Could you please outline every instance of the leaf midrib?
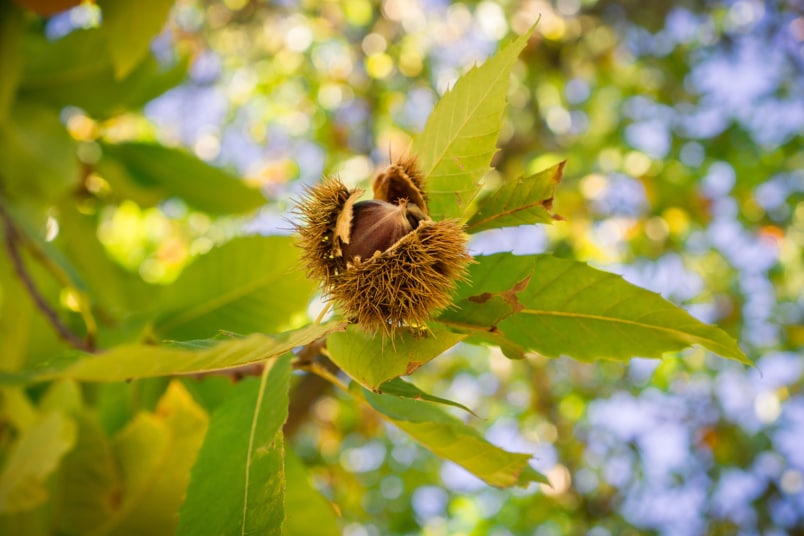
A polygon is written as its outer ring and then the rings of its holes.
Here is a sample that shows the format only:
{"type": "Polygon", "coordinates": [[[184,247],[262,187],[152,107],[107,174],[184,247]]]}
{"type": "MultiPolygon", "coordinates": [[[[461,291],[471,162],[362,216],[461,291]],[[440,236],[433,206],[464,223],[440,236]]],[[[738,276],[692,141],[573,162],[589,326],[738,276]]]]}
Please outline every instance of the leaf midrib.
{"type": "MultiPolygon", "coordinates": [[[[467,124],[471,121],[478,110],[489,97],[500,80],[502,72],[506,72],[507,76],[511,74],[505,69],[500,69],[497,74],[493,79],[493,83],[488,85],[487,89],[480,99],[475,100],[475,105],[468,114],[464,114],[464,120],[459,123],[458,134],[465,129],[467,124]]],[[[430,177],[432,173],[444,160],[450,149],[461,136],[457,134],[445,144],[442,152],[438,156],[434,158],[433,162],[429,169],[425,171],[425,176],[430,177]]],[[[473,69],[479,69],[478,66],[473,69]]],[[[456,91],[454,87],[452,91],[456,91]]]]}
{"type": "Polygon", "coordinates": [[[245,536],[246,532],[246,522],[248,511],[248,506],[249,484],[252,458],[257,427],[268,376],[273,367],[266,363],[263,372],[256,402],[255,403],[254,414],[251,423],[245,468],[244,495],[243,513],[241,523],[241,535],[245,536]]]}
{"type": "Polygon", "coordinates": [[[547,316],[562,317],[591,320],[620,324],[629,325],[645,329],[665,332],[673,335],[683,341],[692,339],[707,341],[727,352],[726,355],[734,355],[732,350],[729,349],[717,340],[672,328],[626,319],[614,317],[609,317],[595,314],[531,309],[523,309],[519,314],[529,314],[539,316],[547,316]]]}
{"type": "Polygon", "coordinates": [[[480,226],[489,222],[501,219],[530,209],[539,207],[543,208],[545,212],[549,214],[549,211],[543,206],[544,200],[530,203],[518,206],[516,208],[504,210],[476,221],[467,226],[467,229],[471,229],[480,226]]]}

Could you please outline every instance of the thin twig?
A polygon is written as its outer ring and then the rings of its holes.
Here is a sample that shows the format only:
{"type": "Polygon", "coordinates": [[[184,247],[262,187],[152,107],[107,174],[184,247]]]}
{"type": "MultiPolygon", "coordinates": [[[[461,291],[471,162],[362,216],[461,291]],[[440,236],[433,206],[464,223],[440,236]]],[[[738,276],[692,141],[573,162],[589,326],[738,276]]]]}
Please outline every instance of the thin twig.
{"type": "MultiPolygon", "coordinates": [[[[84,322],[86,329],[86,345],[93,349],[97,330],[97,322],[92,314],[90,300],[86,293],[76,288],[70,276],[34,241],[30,240],[26,240],[24,244],[29,254],[45,268],[62,287],[70,287],[77,299],[78,311],[84,322]]],[[[19,242],[22,244],[23,238],[17,230],[19,242]]]]}
{"type": "Polygon", "coordinates": [[[62,321],[56,312],[42,295],[25,267],[20,250],[22,239],[11,218],[4,207],[0,203],[0,214],[4,221],[6,230],[5,235],[5,242],[11,261],[18,276],[23,283],[39,310],[43,313],[61,338],[78,349],[90,352],[93,348],[89,342],[82,339],[71,331],[62,321]]]}

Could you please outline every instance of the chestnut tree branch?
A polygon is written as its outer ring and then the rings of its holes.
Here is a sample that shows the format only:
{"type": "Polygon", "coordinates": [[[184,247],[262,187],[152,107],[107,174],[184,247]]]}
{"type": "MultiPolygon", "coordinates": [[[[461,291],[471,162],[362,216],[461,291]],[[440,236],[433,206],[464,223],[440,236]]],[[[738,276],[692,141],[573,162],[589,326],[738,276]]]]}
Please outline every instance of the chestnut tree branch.
{"type": "Polygon", "coordinates": [[[62,321],[57,312],[47,301],[38,289],[24,263],[20,249],[22,238],[13,221],[4,206],[0,203],[0,216],[3,220],[5,227],[5,245],[15,271],[39,310],[42,312],[61,338],[77,349],[89,352],[94,351],[91,342],[84,340],[70,330],[62,321]]]}

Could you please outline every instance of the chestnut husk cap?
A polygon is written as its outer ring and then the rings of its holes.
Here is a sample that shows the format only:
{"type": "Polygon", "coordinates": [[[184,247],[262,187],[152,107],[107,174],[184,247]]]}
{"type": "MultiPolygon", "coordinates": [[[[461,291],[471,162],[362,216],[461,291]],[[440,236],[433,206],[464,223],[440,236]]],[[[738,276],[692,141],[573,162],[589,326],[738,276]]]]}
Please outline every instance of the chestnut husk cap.
{"type": "Polygon", "coordinates": [[[391,165],[378,175],[373,184],[374,200],[357,201],[363,190],[348,190],[339,179],[327,179],[307,192],[307,196],[296,208],[302,219],[296,227],[308,276],[321,281],[323,291],[342,311],[344,315],[369,331],[391,334],[398,328],[405,326],[422,327],[434,313],[449,306],[457,282],[466,277],[466,268],[471,259],[466,249],[466,236],[458,220],[433,221],[428,215],[423,176],[412,157],[391,165]]]}

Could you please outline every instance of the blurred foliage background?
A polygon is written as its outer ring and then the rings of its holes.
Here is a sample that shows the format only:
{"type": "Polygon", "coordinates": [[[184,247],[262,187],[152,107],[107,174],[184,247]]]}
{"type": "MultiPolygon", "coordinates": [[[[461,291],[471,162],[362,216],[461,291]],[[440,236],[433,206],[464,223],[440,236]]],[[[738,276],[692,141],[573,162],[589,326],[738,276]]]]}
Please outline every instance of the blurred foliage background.
{"type": "MultiPolygon", "coordinates": [[[[510,491],[490,488],[452,463],[443,463],[340,393],[323,391],[289,439],[313,475],[314,485],[340,508],[342,532],[350,536],[398,534],[590,534],[804,534],[804,174],[804,16],[799,2],[746,0],[655,2],[593,0],[448,2],[443,0],[323,1],[177,0],[150,48],[154,58],[130,67],[115,60],[117,86],[105,82],[114,68],[93,64],[97,48],[72,49],[58,40],[99,25],[102,9],[89,2],[39,18],[20,12],[18,21],[4,21],[3,40],[23,21],[40,25],[47,38],[25,46],[53,49],[25,66],[25,79],[0,133],[5,195],[27,195],[42,202],[26,214],[47,231],[46,246],[79,260],[87,249],[100,247],[126,277],[143,285],[169,285],[192,258],[238,234],[289,234],[289,210],[302,191],[325,174],[337,175],[348,185],[363,185],[394,156],[405,154],[438,98],[463,71],[486,58],[508,33],[522,33],[538,18],[536,34],[515,66],[505,126],[489,183],[534,172],[566,158],[569,162],[553,208],[567,220],[556,225],[487,231],[474,238],[472,252],[553,252],[623,274],[628,280],[655,291],[735,336],[758,366],[751,370],[696,349],[661,360],[585,364],[566,359],[510,361],[497,351],[462,345],[417,371],[415,380],[422,389],[470,406],[481,418],[468,417],[497,445],[536,455],[535,467],[549,476],[553,486],[510,491]],[[170,198],[148,186],[149,162],[184,158],[160,149],[182,147],[223,172],[176,162],[188,174],[170,198]],[[59,54],[83,55],[99,77],[96,83],[50,91],[42,80],[59,69],[59,54]],[[224,181],[230,174],[260,188],[266,199],[255,216],[250,196],[228,182],[226,198],[196,187],[201,180],[224,181]],[[53,162],[47,182],[14,178],[27,157],[53,162]],[[20,151],[28,128],[50,133],[54,143],[40,153],[20,151]],[[60,110],[51,116],[24,99],[45,100],[60,110]]],[[[206,409],[213,409],[233,387],[224,379],[185,382],[206,409]]],[[[80,326],[83,293],[66,285],[58,294],[59,311],[80,326]]],[[[57,337],[42,318],[29,329],[44,336],[20,360],[35,361],[57,337]]],[[[152,407],[165,381],[141,381],[141,407],[152,407]]],[[[101,272],[88,284],[118,303],[101,272]]],[[[2,302],[6,316],[23,298],[5,293],[2,302]]],[[[2,333],[8,354],[23,334],[2,333]]],[[[134,291],[124,298],[135,305],[147,295],[134,291]]]]}

